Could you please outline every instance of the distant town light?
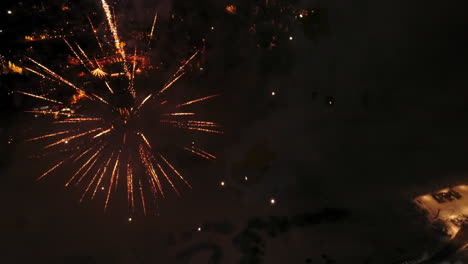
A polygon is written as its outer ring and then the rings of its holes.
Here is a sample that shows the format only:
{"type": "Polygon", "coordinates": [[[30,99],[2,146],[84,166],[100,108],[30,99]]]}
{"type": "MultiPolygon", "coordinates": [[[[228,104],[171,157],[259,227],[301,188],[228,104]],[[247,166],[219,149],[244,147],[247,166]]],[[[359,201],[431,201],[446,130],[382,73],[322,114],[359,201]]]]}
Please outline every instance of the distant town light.
{"type": "Polygon", "coordinates": [[[11,10],[7,10],[7,14],[11,15],[12,13],[12,11],[11,10]]]}
{"type": "Polygon", "coordinates": [[[222,180],[220,184],[222,185],[220,186],[225,186],[225,182],[223,181],[222,180]]]}
{"type": "Polygon", "coordinates": [[[274,91],[270,94],[273,96],[277,95],[276,94],[274,91]]]}
{"type": "Polygon", "coordinates": [[[200,232],[201,231],[201,227],[198,227],[197,230],[198,231],[200,232]]]}
{"type": "Polygon", "coordinates": [[[271,198],[270,200],[270,204],[274,205],[276,202],[274,198],[271,198]]]}
{"type": "Polygon", "coordinates": [[[212,25],[211,30],[214,30],[214,26],[213,27],[212,25]]]}
{"type": "Polygon", "coordinates": [[[128,222],[132,222],[132,218],[130,216],[128,219],[128,222]]]}
{"type": "Polygon", "coordinates": [[[289,40],[293,40],[293,37],[291,36],[290,35],[289,40]]]}

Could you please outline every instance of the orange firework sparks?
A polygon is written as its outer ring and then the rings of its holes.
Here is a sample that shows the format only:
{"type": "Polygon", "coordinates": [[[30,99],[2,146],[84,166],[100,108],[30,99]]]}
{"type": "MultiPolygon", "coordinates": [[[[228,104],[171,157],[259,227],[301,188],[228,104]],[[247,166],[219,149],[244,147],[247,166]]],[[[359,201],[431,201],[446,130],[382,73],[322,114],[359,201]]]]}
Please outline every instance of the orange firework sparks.
{"type": "Polygon", "coordinates": [[[47,101],[56,103],[60,104],[64,104],[62,102],[47,98],[42,96],[29,93],[21,91],[17,91],[17,93],[19,93],[33,97],[39,99],[47,101]]]}
{"type": "Polygon", "coordinates": [[[185,106],[188,105],[203,101],[205,100],[219,96],[220,95],[212,95],[208,96],[201,98],[193,100],[190,101],[182,104],[177,105],[177,107],[185,106]]]}
{"type": "Polygon", "coordinates": [[[74,139],[87,135],[94,132],[98,130],[100,130],[100,128],[96,129],[95,129],[82,133],[72,136],[65,138],[49,145],[43,148],[48,148],[59,144],[62,143],[67,142],[74,139]]]}
{"type": "Polygon", "coordinates": [[[78,91],[78,93],[74,95],[73,95],[71,103],[72,105],[75,104],[81,99],[87,96],[86,95],[83,91],[78,91]]]}
{"type": "MultiPolygon", "coordinates": [[[[116,199],[118,190],[125,190],[130,212],[134,214],[135,206],[141,206],[144,215],[149,214],[152,205],[157,208],[157,199],[168,196],[163,188],[169,188],[180,196],[178,181],[183,181],[186,186],[192,187],[174,165],[165,158],[159,149],[161,142],[168,142],[163,138],[155,142],[149,140],[160,137],[153,131],[148,131],[141,124],[149,122],[146,112],[138,112],[145,104],[159,107],[162,114],[152,116],[160,117],[160,122],[169,123],[163,128],[172,129],[182,129],[221,134],[222,132],[212,129],[222,127],[214,122],[188,119],[202,114],[189,111],[178,111],[174,109],[200,102],[219,96],[218,94],[195,99],[179,104],[162,95],[188,72],[187,69],[201,51],[197,50],[174,71],[162,87],[151,90],[149,94],[136,96],[139,82],[138,78],[145,78],[148,74],[134,75],[144,69],[151,69],[149,53],[151,43],[154,38],[158,16],[155,14],[148,37],[148,51],[138,52],[132,41],[128,42],[134,56],[126,57],[126,41],[120,38],[115,13],[105,0],[101,0],[102,6],[110,34],[110,42],[103,46],[90,17],[88,17],[92,32],[98,44],[94,51],[84,50],[77,42],[70,39],[63,39],[70,51],[69,58],[73,58],[73,65],[84,67],[87,71],[80,72],[79,77],[84,77],[85,81],[75,84],[45,66],[32,58],[27,58],[34,67],[25,69],[44,79],[66,85],[65,89],[73,88],[75,94],[64,100],[70,104],[63,103],[51,96],[57,93],[50,92],[41,95],[20,91],[18,93],[53,103],[54,105],[25,112],[54,116],[52,122],[58,130],[25,141],[43,140],[45,150],[54,147],[53,151],[68,153],[65,158],[59,160],[36,180],[40,180],[66,166],[73,166],[73,170],[64,180],[65,187],[73,186],[83,188],[79,202],[83,202],[87,198],[103,198],[104,211],[108,210],[116,199]],[[134,101],[124,107],[120,104],[122,92],[130,94],[134,101]],[[114,71],[116,62],[124,69],[114,71]],[[114,81],[113,77],[122,79],[125,83],[114,81]]],[[[216,156],[194,146],[183,149],[206,159],[215,160],[216,156]]]]}

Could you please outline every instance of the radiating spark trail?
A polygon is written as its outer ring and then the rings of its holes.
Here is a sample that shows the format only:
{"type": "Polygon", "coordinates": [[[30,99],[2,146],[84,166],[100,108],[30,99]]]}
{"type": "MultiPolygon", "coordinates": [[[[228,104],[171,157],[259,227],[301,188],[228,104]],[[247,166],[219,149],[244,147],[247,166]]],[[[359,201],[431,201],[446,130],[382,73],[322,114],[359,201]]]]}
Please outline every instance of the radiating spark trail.
{"type": "Polygon", "coordinates": [[[153,94],[149,94],[141,103],[138,107],[137,110],[139,110],[147,101],[148,100],[153,96],[153,94]]]}
{"type": "Polygon", "coordinates": [[[218,94],[216,95],[212,95],[201,98],[186,102],[187,103],[180,104],[175,107],[178,107],[184,106],[196,103],[202,101],[212,98],[219,96],[221,95],[218,94]]]}
{"type": "Polygon", "coordinates": [[[146,217],[146,208],[144,196],[143,190],[141,182],[141,180],[139,180],[139,187],[141,199],[143,211],[143,212],[146,217]]]}
{"type": "Polygon", "coordinates": [[[108,129],[101,132],[93,137],[94,138],[96,138],[108,133],[114,129],[112,127],[108,129]]]}
{"type": "Polygon", "coordinates": [[[175,175],[178,175],[180,179],[184,181],[185,184],[191,188],[192,188],[191,186],[178,171],[174,168],[172,164],[167,161],[165,157],[160,154],[159,155],[164,162],[177,174],[175,175]]]}
{"type": "Polygon", "coordinates": [[[114,153],[113,152],[103,168],[103,170],[101,174],[101,176],[100,176],[95,188],[91,199],[94,199],[95,195],[100,184],[107,170],[109,164],[114,155],[114,153]]]}
{"type": "Polygon", "coordinates": [[[107,81],[105,81],[106,86],[113,95],[114,93],[113,89],[112,89],[107,81]]]}
{"type": "Polygon", "coordinates": [[[139,134],[143,140],[150,149],[152,149],[152,147],[147,139],[144,134],[140,132],[139,134]]]}
{"type": "Polygon", "coordinates": [[[173,77],[175,76],[184,69],[186,65],[192,61],[199,52],[198,49],[183,65],[179,67],[179,68],[173,76],[173,77]]]}
{"type": "Polygon", "coordinates": [[[25,111],[23,112],[31,113],[44,114],[44,115],[48,114],[59,115],[65,116],[69,116],[69,114],[68,113],[64,113],[57,111],[37,111],[31,110],[33,111],[25,111]]]}
{"type": "MultiPolygon", "coordinates": [[[[92,185],[97,177],[97,176],[100,172],[102,168],[100,166],[96,172],[94,176],[83,193],[83,194],[80,199],[80,203],[82,202],[86,194],[89,190],[92,185]]],[[[94,160],[97,161],[97,160],[98,159],[94,160]]]]}
{"type": "Polygon", "coordinates": [[[41,139],[49,137],[51,137],[63,134],[69,133],[72,130],[66,130],[68,131],[63,131],[59,132],[46,135],[41,136],[34,138],[32,138],[25,141],[32,141],[41,139]]]}
{"type": "Polygon", "coordinates": [[[36,179],[36,181],[39,181],[40,180],[51,172],[57,168],[65,162],[65,160],[64,160],[60,162],[46,172],[36,179]]]}
{"type": "Polygon", "coordinates": [[[81,137],[94,132],[100,130],[101,130],[101,128],[97,128],[97,129],[90,130],[83,133],[78,134],[73,136],[68,137],[51,144],[43,148],[48,148],[59,144],[68,141],[81,137]]]}
{"type": "Polygon", "coordinates": [[[114,184],[115,178],[119,176],[115,174],[118,167],[119,163],[120,154],[118,154],[112,171],[111,176],[110,182],[109,184],[108,191],[105,203],[104,210],[104,211],[106,210],[108,205],[108,201],[109,201],[112,189],[112,187],[114,184]]]}
{"type": "Polygon", "coordinates": [[[130,82],[130,90],[133,90],[134,88],[134,80],[135,74],[136,62],[136,58],[137,50],[135,47],[133,60],[132,67],[132,72],[130,82]]]}
{"type": "Polygon", "coordinates": [[[200,156],[206,159],[216,159],[216,156],[213,155],[207,152],[200,149],[195,148],[193,147],[189,148],[185,147],[184,149],[195,154],[200,156]]]}
{"type": "Polygon", "coordinates": [[[195,115],[195,113],[181,112],[177,113],[168,113],[163,115],[176,116],[190,116],[195,115]]]}
{"type": "Polygon", "coordinates": [[[102,53],[104,53],[102,45],[100,41],[99,40],[98,35],[97,37],[97,32],[93,25],[92,21],[88,15],[87,19],[88,18],[91,28],[98,44],[102,53]]]}
{"type": "Polygon", "coordinates": [[[185,72],[183,72],[180,74],[170,82],[163,87],[158,93],[158,95],[162,93],[169,88],[178,80],[184,75],[185,75],[185,72]]]}
{"type": "Polygon", "coordinates": [[[29,93],[21,91],[17,91],[15,92],[19,93],[29,96],[39,99],[60,104],[65,104],[63,103],[62,102],[47,98],[42,96],[29,93]]]}
{"type": "Polygon", "coordinates": [[[198,152],[195,150],[191,148],[184,147],[184,150],[186,150],[195,154],[199,156],[209,160],[211,158],[203,154],[198,152]]]}
{"type": "Polygon", "coordinates": [[[75,162],[85,155],[87,153],[92,149],[95,148],[93,147],[95,146],[91,147],[85,151],[76,158],[72,161],[75,162]]]}
{"type": "Polygon", "coordinates": [[[31,69],[27,67],[25,67],[23,68],[31,72],[36,74],[37,75],[43,78],[45,78],[52,81],[52,79],[48,77],[43,74],[31,69]]]}
{"type": "Polygon", "coordinates": [[[87,117],[89,118],[67,118],[66,121],[80,121],[78,122],[85,121],[100,121],[103,119],[101,118],[93,118],[87,117]]]}
{"type": "Polygon", "coordinates": [[[145,151],[142,145],[140,145],[140,154],[141,160],[147,171],[152,177],[152,178],[156,183],[159,190],[162,196],[164,197],[164,194],[161,183],[160,182],[159,177],[156,172],[153,165],[152,166],[151,158],[149,153],[145,151]]]}
{"type": "Polygon", "coordinates": [[[91,69],[89,68],[88,67],[82,59],[71,45],[66,39],[67,38],[63,38],[64,41],[67,45],[78,60],[79,60],[83,67],[85,67],[88,72],[91,72],[91,69]]]}
{"type": "Polygon", "coordinates": [[[166,173],[160,165],[159,163],[156,163],[158,167],[164,176],[171,186],[178,196],[180,196],[180,193],[179,192],[170,179],[166,173]]]}
{"type": "Polygon", "coordinates": [[[108,105],[110,105],[108,102],[97,95],[96,94],[92,94],[92,95],[102,102],[108,105]]]}
{"type": "Polygon", "coordinates": [[[133,174],[130,163],[127,163],[127,192],[128,196],[127,197],[129,205],[133,214],[134,211],[134,203],[133,184],[133,174]]]}
{"type": "MultiPolygon", "coordinates": [[[[126,63],[126,57],[125,50],[124,50],[120,41],[120,38],[117,31],[116,24],[114,23],[114,19],[110,11],[109,6],[105,0],[101,0],[102,6],[105,12],[108,23],[114,39],[116,49],[120,54],[123,60],[123,65],[125,73],[129,76],[129,71],[128,67],[126,63]]],[[[136,95],[134,90],[132,88],[130,91],[132,95],[134,99],[136,95]]]]}
{"type": "MultiPolygon", "coordinates": [[[[38,62],[32,59],[33,58],[25,57],[43,69],[48,73],[58,80],[68,85],[73,88],[79,92],[84,92],[82,93],[86,94],[84,91],[73,84],[62,77],[46,67],[38,62]]],[[[86,96],[88,97],[87,94],[86,96]]]]}
{"type": "Polygon", "coordinates": [[[180,128],[192,130],[195,130],[204,132],[220,134],[223,134],[223,132],[221,131],[206,129],[197,127],[185,126],[181,126],[183,127],[178,127],[180,128]]]}
{"type": "MultiPolygon", "coordinates": [[[[98,156],[101,151],[102,151],[103,147],[101,147],[98,151],[93,154],[76,172],[69,180],[65,185],[67,187],[80,172],[92,161],[98,156]]],[[[93,163],[90,167],[91,167],[95,164],[93,163]]],[[[81,179],[83,176],[79,179],[81,180],[81,179]]],[[[83,175],[85,175],[84,173],[83,175]]]]}
{"type": "Polygon", "coordinates": [[[77,42],[74,42],[76,46],[77,46],[81,53],[87,61],[90,66],[91,64],[91,67],[96,67],[93,64],[93,63],[89,58],[85,52],[77,42]]]}
{"type": "Polygon", "coordinates": [[[82,180],[94,166],[96,162],[97,162],[99,158],[97,156],[93,161],[88,167],[88,168],[81,176],[75,184],[76,185],[78,185],[82,180]]]}
{"type": "Polygon", "coordinates": [[[148,49],[150,49],[151,42],[153,38],[153,35],[157,20],[158,15],[156,11],[156,14],[155,14],[151,29],[149,37],[148,45],[148,49]]]}

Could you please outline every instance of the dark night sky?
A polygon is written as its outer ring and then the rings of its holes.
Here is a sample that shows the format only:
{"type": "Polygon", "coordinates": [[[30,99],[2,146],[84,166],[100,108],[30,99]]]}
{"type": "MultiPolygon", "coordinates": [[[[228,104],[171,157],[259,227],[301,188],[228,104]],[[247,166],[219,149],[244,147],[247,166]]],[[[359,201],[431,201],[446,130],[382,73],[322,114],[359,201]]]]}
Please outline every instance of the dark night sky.
{"type": "MultiPolygon", "coordinates": [[[[40,183],[34,182],[44,160],[28,160],[24,151],[33,151],[21,143],[6,145],[7,138],[25,126],[17,109],[2,107],[0,130],[0,163],[1,191],[0,246],[4,263],[219,263],[399,263],[437,249],[440,245],[439,236],[425,225],[425,221],[410,204],[415,196],[446,186],[465,183],[468,179],[468,129],[464,121],[468,116],[468,108],[465,102],[468,96],[466,10],[454,1],[298,1],[297,8],[327,8],[330,32],[313,40],[304,36],[302,25],[295,25],[291,41],[286,41],[273,52],[254,48],[242,32],[248,29],[234,17],[223,13],[221,1],[203,1],[198,8],[207,10],[216,29],[211,35],[204,73],[195,86],[224,95],[208,109],[225,124],[225,135],[207,143],[220,157],[216,162],[179,158],[194,190],[185,190],[181,198],[171,195],[160,202],[159,216],[137,217],[130,224],[122,207],[103,215],[101,203],[91,202],[81,206],[78,202],[79,192],[64,189],[55,175],[40,183]],[[234,169],[253,148],[267,163],[266,169],[254,167],[239,171],[234,169]],[[248,232],[260,235],[264,253],[259,260],[246,257],[253,255],[248,232]],[[288,228],[276,230],[275,220],[272,216],[279,216],[288,228]],[[252,218],[264,221],[262,227],[252,227],[252,218]],[[293,221],[305,215],[309,216],[303,225],[293,221]],[[273,207],[268,201],[273,197],[277,201],[273,207]],[[247,183],[242,181],[244,175],[250,176],[247,183]],[[220,181],[226,181],[226,187],[220,187],[220,181]]],[[[157,6],[168,14],[173,8],[190,4],[175,0],[155,1],[139,0],[128,12],[137,14],[147,6],[157,6]]],[[[10,90],[12,85],[0,76],[0,89],[10,90]]],[[[1,18],[12,7],[2,1],[1,18]]],[[[2,102],[11,102],[12,98],[1,90],[2,102]]],[[[0,19],[13,32],[15,27],[0,19]]],[[[179,85],[190,86],[188,79],[179,85]]]]}

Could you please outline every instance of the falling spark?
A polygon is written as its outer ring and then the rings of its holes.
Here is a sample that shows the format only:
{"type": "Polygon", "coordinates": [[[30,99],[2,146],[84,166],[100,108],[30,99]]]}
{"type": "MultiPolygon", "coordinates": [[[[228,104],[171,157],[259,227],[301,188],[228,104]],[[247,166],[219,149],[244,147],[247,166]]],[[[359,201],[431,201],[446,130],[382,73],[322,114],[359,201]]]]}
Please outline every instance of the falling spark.
{"type": "Polygon", "coordinates": [[[179,107],[188,105],[203,101],[205,100],[219,96],[219,94],[215,95],[212,95],[197,99],[181,104],[180,104],[175,107],[179,107]]]}

